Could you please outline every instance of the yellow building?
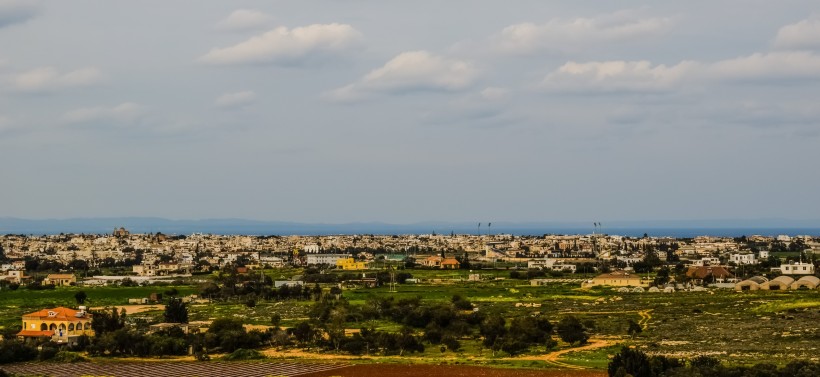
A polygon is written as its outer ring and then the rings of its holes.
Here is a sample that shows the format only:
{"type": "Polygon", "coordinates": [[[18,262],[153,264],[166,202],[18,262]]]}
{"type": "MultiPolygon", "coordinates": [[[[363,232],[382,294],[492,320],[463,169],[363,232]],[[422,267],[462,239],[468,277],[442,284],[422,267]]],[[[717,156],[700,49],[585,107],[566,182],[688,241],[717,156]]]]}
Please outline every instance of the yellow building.
{"type": "Polygon", "coordinates": [[[48,285],[52,284],[56,286],[69,286],[77,283],[76,276],[72,274],[49,274],[43,281],[43,285],[48,285]]]}
{"type": "Polygon", "coordinates": [[[91,327],[92,315],[86,312],[82,306],[80,311],[64,307],[58,307],[51,309],[45,309],[31,313],[22,316],[22,330],[16,335],[21,338],[32,338],[51,337],[53,341],[62,342],[69,342],[71,338],[83,335],[93,336],[94,333],[91,327]]]}
{"type": "Polygon", "coordinates": [[[613,271],[613,272],[600,275],[582,283],[582,287],[603,286],[632,287],[639,287],[648,285],[648,281],[643,281],[639,275],[623,271],[613,271]]]}
{"type": "Polygon", "coordinates": [[[356,262],[354,258],[346,258],[344,259],[340,259],[336,261],[336,267],[343,270],[363,270],[367,268],[367,262],[356,262]]]}

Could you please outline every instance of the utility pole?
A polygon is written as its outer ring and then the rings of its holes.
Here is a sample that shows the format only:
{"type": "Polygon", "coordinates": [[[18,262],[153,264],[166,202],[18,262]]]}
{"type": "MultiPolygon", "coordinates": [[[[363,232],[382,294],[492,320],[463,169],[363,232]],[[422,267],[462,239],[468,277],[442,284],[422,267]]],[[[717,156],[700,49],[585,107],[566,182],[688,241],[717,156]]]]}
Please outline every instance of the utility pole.
{"type": "Polygon", "coordinates": [[[397,292],[396,291],[395,271],[391,264],[389,268],[390,272],[390,277],[389,292],[393,293],[397,292]]]}

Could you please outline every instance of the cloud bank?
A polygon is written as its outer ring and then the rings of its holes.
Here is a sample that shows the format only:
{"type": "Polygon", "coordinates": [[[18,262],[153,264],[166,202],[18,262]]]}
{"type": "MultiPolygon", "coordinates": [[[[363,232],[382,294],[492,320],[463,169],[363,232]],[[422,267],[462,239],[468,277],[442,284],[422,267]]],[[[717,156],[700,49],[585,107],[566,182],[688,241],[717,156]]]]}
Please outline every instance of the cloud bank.
{"type": "Polygon", "coordinates": [[[218,30],[229,31],[241,31],[258,29],[268,25],[273,20],[272,17],[265,13],[257,10],[247,9],[237,9],[224,19],[217,23],[216,27],[218,30]]]}
{"type": "Polygon", "coordinates": [[[779,82],[796,79],[820,79],[820,55],[805,51],[787,51],[781,52],[760,53],[708,63],[692,61],[684,61],[674,65],[653,64],[649,61],[591,61],[582,63],[570,61],[548,74],[542,82],[543,89],[554,91],[584,92],[643,91],[662,91],[682,89],[684,86],[705,85],[710,82],[779,82]]]}
{"type": "Polygon", "coordinates": [[[383,66],[373,70],[356,82],[330,92],[326,95],[332,100],[345,102],[359,100],[371,94],[382,93],[403,93],[415,91],[455,91],[463,89],[471,85],[477,76],[478,70],[471,62],[449,58],[433,54],[427,51],[409,51],[400,54],[390,60],[383,66]]]}
{"type": "Polygon", "coordinates": [[[774,47],[782,49],[816,49],[820,48],[820,18],[817,17],[804,20],[792,24],[786,25],[779,29],[774,41],[774,47]]]}
{"type": "Polygon", "coordinates": [[[491,38],[492,43],[499,51],[516,54],[529,54],[543,51],[554,50],[558,51],[573,50],[587,45],[604,42],[652,36],[667,30],[672,26],[672,18],[664,17],[641,17],[639,13],[634,11],[621,11],[615,13],[588,18],[556,19],[540,24],[529,22],[514,24],[506,27],[491,38]]]}
{"type": "Polygon", "coordinates": [[[12,84],[15,89],[24,92],[45,92],[56,91],[62,89],[76,87],[85,87],[95,85],[103,81],[104,77],[103,73],[98,69],[93,67],[89,67],[63,73],[52,67],[41,67],[17,74],[12,77],[12,84]]]}
{"type": "Polygon", "coordinates": [[[331,23],[333,24],[317,24],[291,29],[284,27],[277,28],[232,46],[213,49],[199,59],[203,63],[218,65],[257,64],[296,64],[301,63],[316,55],[324,55],[343,54],[356,46],[362,40],[362,34],[351,26],[346,24],[331,23]]]}

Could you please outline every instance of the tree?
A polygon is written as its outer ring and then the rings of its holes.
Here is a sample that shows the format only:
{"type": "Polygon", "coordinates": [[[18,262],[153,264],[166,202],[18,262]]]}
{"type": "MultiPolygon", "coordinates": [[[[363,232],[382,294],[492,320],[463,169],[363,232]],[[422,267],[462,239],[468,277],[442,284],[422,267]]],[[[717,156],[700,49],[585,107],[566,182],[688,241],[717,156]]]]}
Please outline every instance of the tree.
{"type": "Polygon", "coordinates": [[[630,336],[634,339],[634,337],[638,334],[642,332],[642,327],[637,323],[633,320],[631,318],[628,322],[628,327],[627,331],[630,336]]]}
{"type": "Polygon", "coordinates": [[[107,308],[100,311],[92,313],[92,321],[91,325],[96,337],[99,337],[104,334],[109,332],[113,332],[124,328],[126,314],[124,308],[119,314],[115,307],[110,309],[110,313],[107,308]]]}
{"type": "Polygon", "coordinates": [[[188,323],[188,310],[187,306],[181,299],[177,298],[170,298],[168,302],[165,307],[164,318],[165,322],[176,323],[188,323]]]}
{"type": "Polygon", "coordinates": [[[568,316],[559,321],[557,328],[557,332],[562,340],[570,344],[578,343],[580,346],[586,343],[589,337],[586,333],[586,329],[576,317],[572,316],[568,316]]]}
{"type": "Polygon", "coordinates": [[[500,347],[502,338],[506,335],[507,330],[505,326],[505,319],[500,316],[487,317],[481,324],[480,329],[481,334],[484,338],[483,345],[493,350],[493,356],[500,347]]]}
{"type": "Polygon", "coordinates": [[[280,314],[278,313],[273,313],[271,317],[271,325],[276,328],[279,328],[282,319],[280,314]]]}
{"type": "Polygon", "coordinates": [[[648,358],[644,353],[638,350],[634,350],[627,347],[623,347],[620,352],[614,356],[608,365],[608,375],[612,377],[617,376],[623,376],[630,375],[638,377],[653,377],[654,375],[651,371],[648,358]]]}
{"type": "Polygon", "coordinates": [[[299,342],[305,345],[311,344],[316,333],[316,332],[308,321],[304,321],[299,323],[295,326],[289,330],[296,339],[299,342]]]}
{"type": "Polygon", "coordinates": [[[405,351],[414,352],[424,352],[424,346],[418,337],[414,336],[411,328],[407,327],[403,327],[397,338],[397,345],[400,351],[399,354],[401,357],[405,351]]]}
{"type": "Polygon", "coordinates": [[[10,339],[6,340],[0,341],[0,364],[12,363],[15,362],[24,362],[33,360],[38,357],[38,352],[36,346],[19,341],[10,339]]]}
{"type": "Polygon", "coordinates": [[[87,298],[87,294],[83,291],[78,291],[80,292],[75,293],[74,297],[78,305],[83,305],[85,302],[87,298]]]}

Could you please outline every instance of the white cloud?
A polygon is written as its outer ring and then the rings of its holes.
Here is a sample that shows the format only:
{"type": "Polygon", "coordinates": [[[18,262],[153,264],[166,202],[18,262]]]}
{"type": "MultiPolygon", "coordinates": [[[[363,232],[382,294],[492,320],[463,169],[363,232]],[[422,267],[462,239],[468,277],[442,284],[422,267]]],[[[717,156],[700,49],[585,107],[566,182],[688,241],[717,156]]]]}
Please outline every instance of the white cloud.
{"type": "Polygon", "coordinates": [[[47,92],[72,87],[79,87],[90,86],[99,83],[104,79],[104,75],[96,68],[92,67],[84,68],[73,71],[62,73],[52,67],[42,67],[15,75],[12,79],[13,86],[18,90],[26,92],[47,92]]]}
{"type": "Polygon", "coordinates": [[[815,17],[810,19],[803,20],[796,23],[787,25],[780,28],[774,40],[774,47],[782,49],[807,49],[820,48],[820,18],[815,17]]]}
{"type": "Polygon", "coordinates": [[[402,53],[390,60],[385,65],[370,72],[357,82],[330,92],[326,95],[332,100],[341,101],[354,101],[365,97],[371,93],[403,93],[413,91],[453,91],[463,89],[471,85],[477,75],[478,71],[470,62],[438,56],[426,51],[412,51],[402,53]]]}
{"type": "Polygon", "coordinates": [[[233,46],[222,48],[215,48],[203,56],[199,60],[205,63],[218,65],[239,64],[262,64],[267,63],[290,64],[298,63],[318,54],[334,54],[343,53],[357,46],[363,35],[351,26],[346,24],[332,24],[317,24],[291,29],[280,27],[249,39],[233,46]]]}
{"type": "Polygon", "coordinates": [[[673,66],[655,65],[648,61],[607,61],[579,63],[570,61],[547,75],[542,84],[547,90],[568,91],[649,91],[667,90],[680,82],[683,77],[699,67],[698,63],[685,61],[673,66]]]}
{"type": "Polygon", "coordinates": [[[248,105],[252,103],[256,98],[256,94],[252,91],[240,91],[242,92],[226,93],[217,98],[215,102],[215,105],[220,108],[227,109],[231,109],[240,108],[248,105]]]}
{"type": "Polygon", "coordinates": [[[556,50],[561,51],[582,48],[590,44],[618,40],[630,39],[643,36],[652,36],[667,30],[672,24],[672,18],[654,17],[641,17],[636,11],[621,11],[616,13],[589,18],[554,19],[542,24],[537,24],[528,22],[510,25],[506,27],[498,34],[491,38],[493,45],[502,52],[521,54],[527,54],[545,50],[556,50]]]}
{"type": "Polygon", "coordinates": [[[27,21],[40,13],[40,1],[18,0],[0,0],[0,28],[27,21]]]}
{"type": "Polygon", "coordinates": [[[582,63],[570,61],[547,75],[542,84],[546,90],[571,92],[656,91],[674,90],[687,86],[707,85],[711,82],[775,82],[792,79],[820,79],[820,56],[806,51],[759,53],[746,56],[709,63],[685,61],[669,66],[661,64],[655,65],[648,61],[595,61],[582,63]]]}
{"type": "Polygon", "coordinates": [[[711,65],[708,72],[709,78],[734,80],[753,81],[780,79],[815,79],[820,78],[820,56],[810,52],[802,51],[787,52],[756,53],[752,55],[719,61],[711,65]]]}
{"type": "Polygon", "coordinates": [[[272,21],[272,17],[267,14],[257,10],[247,9],[238,9],[233,12],[227,17],[219,22],[216,29],[228,31],[240,31],[258,29],[267,26],[272,21]]]}
{"type": "Polygon", "coordinates": [[[127,102],[111,107],[103,107],[105,106],[83,108],[72,110],[63,115],[63,119],[66,123],[73,124],[104,122],[120,124],[126,124],[135,122],[145,115],[145,108],[141,105],[131,102],[127,102]]]}

